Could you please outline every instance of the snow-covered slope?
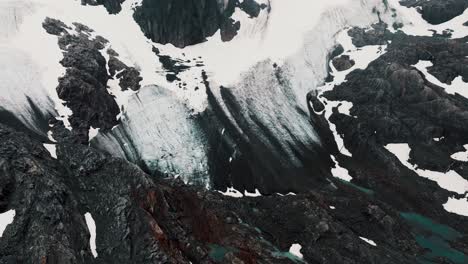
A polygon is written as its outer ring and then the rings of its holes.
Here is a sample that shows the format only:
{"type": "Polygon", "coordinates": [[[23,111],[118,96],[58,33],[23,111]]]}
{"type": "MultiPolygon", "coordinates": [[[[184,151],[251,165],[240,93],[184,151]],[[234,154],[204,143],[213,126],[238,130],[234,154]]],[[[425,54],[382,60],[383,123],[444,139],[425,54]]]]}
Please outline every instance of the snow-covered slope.
{"type": "Polygon", "coordinates": [[[285,168],[302,168],[304,162],[315,162],[304,158],[304,148],[312,151],[321,144],[308,120],[306,94],[319,86],[327,73],[327,54],[334,44],[336,33],[346,26],[364,26],[378,21],[377,10],[383,19],[392,19],[383,0],[338,0],[314,2],[306,0],[283,1],[279,0],[265,1],[267,8],[262,9],[257,17],[250,17],[237,7],[233,16],[242,26],[233,41],[225,42],[216,34],[203,43],[181,49],[170,44],[164,45],[152,43],[145,37],[132,17],[133,9],[140,1],[124,1],[121,12],[115,15],[108,15],[104,7],[82,6],[79,0],[35,0],[31,1],[10,1],[7,5],[9,12],[2,11],[7,29],[4,57],[13,72],[24,72],[25,78],[18,78],[7,72],[5,94],[2,99],[4,108],[16,113],[29,127],[35,127],[28,103],[24,95],[29,95],[42,111],[54,113],[66,122],[71,112],[56,95],[57,78],[64,74],[64,68],[57,62],[63,57],[54,37],[47,34],[41,25],[46,17],[58,19],[70,25],[74,22],[85,24],[94,30],[93,35],[101,35],[110,41],[109,47],[116,51],[123,62],[138,69],[143,79],[142,86],[152,85],[141,90],[140,94],[126,94],[124,99],[117,97],[117,103],[127,111],[121,125],[111,132],[97,138],[94,144],[116,155],[124,156],[136,162],[142,161],[152,170],[184,175],[207,171],[207,138],[196,131],[199,124],[192,114],[203,113],[208,105],[206,89],[202,76],[204,71],[212,93],[231,124],[243,135],[246,142],[261,142],[261,150],[254,148],[245,154],[253,155],[261,163],[272,163],[271,156],[267,160],[262,154],[263,150],[273,154],[273,162],[285,168]],[[166,71],[153,51],[153,47],[176,60],[185,61],[197,58],[203,63],[201,67],[193,66],[177,75],[180,81],[171,82],[166,79],[166,71]],[[27,41],[36,35],[34,49],[27,41]],[[169,97],[158,89],[170,89],[169,97]],[[234,111],[233,105],[241,106],[242,112],[234,111]],[[177,157],[160,162],[160,157],[177,157]],[[160,128],[161,124],[166,124],[166,129],[160,128]],[[223,96],[221,86],[226,87],[223,96]],[[27,12],[29,16],[20,16],[27,12]]]}

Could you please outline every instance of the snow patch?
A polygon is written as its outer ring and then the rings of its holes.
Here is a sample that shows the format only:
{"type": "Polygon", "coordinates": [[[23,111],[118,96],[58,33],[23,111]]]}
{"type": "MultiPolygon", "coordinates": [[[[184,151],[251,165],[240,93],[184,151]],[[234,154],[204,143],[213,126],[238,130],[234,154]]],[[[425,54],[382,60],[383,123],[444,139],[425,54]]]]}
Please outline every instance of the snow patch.
{"type": "Polygon", "coordinates": [[[332,168],[331,171],[332,175],[335,177],[343,180],[349,182],[353,179],[352,178],[349,174],[348,170],[340,166],[336,159],[332,154],[331,157],[332,159],[335,164],[335,168],[332,168]]]}
{"type": "Polygon", "coordinates": [[[236,198],[242,198],[243,196],[243,194],[234,188],[232,187],[228,187],[230,188],[227,188],[226,192],[218,191],[220,193],[226,196],[228,196],[236,198]]]}
{"type": "Polygon", "coordinates": [[[459,194],[464,194],[468,189],[468,181],[466,180],[456,172],[452,170],[450,170],[444,173],[440,172],[420,169],[418,169],[416,165],[409,164],[410,154],[411,150],[408,144],[404,143],[400,143],[396,144],[389,144],[384,147],[397,157],[403,165],[417,173],[420,176],[431,180],[437,182],[439,186],[449,191],[455,192],[459,194]]]}
{"type": "Polygon", "coordinates": [[[90,242],[89,240],[91,251],[95,259],[98,255],[98,254],[96,250],[96,227],[95,222],[92,216],[89,212],[85,213],[85,218],[88,229],[90,233],[90,242]]]}
{"type": "Polygon", "coordinates": [[[443,205],[445,210],[459,215],[468,216],[468,195],[464,198],[458,199],[453,197],[449,197],[447,202],[443,205]]]}
{"type": "Polygon", "coordinates": [[[50,144],[44,143],[43,145],[50,154],[54,159],[57,159],[56,150],[56,144],[50,144]]]}
{"type": "MultiPolygon", "coordinates": [[[[468,181],[466,180],[456,172],[452,170],[450,170],[444,173],[440,172],[420,169],[418,169],[416,165],[409,164],[409,155],[411,150],[408,144],[401,143],[399,144],[389,144],[384,147],[395,155],[400,161],[403,165],[417,173],[420,176],[431,180],[436,182],[440,187],[445,189],[449,191],[455,192],[459,194],[463,194],[468,192],[468,181]]],[[[444,206],[445,210],[462,215],[467,215],[468,205],[467,198],[457,199],[450,196],[448,200],[444,206]]]]}
{"type": "Polygon", "coordinates": [[[466,144],[465,146],[464,144],[465,151],[463,151],[455,153],[452,155],[451,156],[452,159],[465,162],[468,162],[468,144],[466,144]]]}
{"type": "Polygon", "coordinates": [[[10,210],[0,214],[0,237],[2,237],[3,233],[7,226],[13,222],[16,212],[15,210],[10,210]]]}
{"type": "Polygon", "coordinates": [[[257,197],[262,196],[258,189],[257,190],[256,188],[254,193],[251,193],[246,190],[244,191],[244,195],[247,197],[257,197]]]}
{"type": "Polygon", "coordinates": [[[377,246],[375,242],[373,240],[367,239],[368,238],[362,237],[360,236],[359,238],[369,244],[373,246],[377,246]]]}
{"type": "Polygon", "coordinates": [[[428,72],[427,68],[433,66],[432,62],[428,61],[425,61],[421,60],[416,64],[414,65],[417,69],[423,73],[428,81],[445,89],[445,93],[446,92],[453,95],[458,94],[466,98],[468,98],[468,84],[463,81],[461,76],[457,76],[452,82],[450,85],[441,82],[435,77],[428,72]]]}
{"type": "Polygon", "coordinates": [[[296,244],[292,244],[289,250],[289,254],[290,253],[295,256],[299,258],[299,259],[303,259],[303,254],[301,252],[302,246],[300,244],[294,243],[296,244]]]}
{"type": "Polygon", "coordinates": [[[88,137],[90,142],[94,137],[96,137],[97,136],[99,132],[99,128],[95,128],[91,126],[88,132],[88,137]]]}

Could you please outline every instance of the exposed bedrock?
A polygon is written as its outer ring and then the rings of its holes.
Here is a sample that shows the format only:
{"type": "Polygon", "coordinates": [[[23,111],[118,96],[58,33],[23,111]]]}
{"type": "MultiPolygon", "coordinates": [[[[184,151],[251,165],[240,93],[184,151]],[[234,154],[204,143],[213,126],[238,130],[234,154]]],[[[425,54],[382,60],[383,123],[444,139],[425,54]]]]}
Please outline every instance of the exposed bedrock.
{"type": "Polygon", "coordinates": [[[447,212],[442,205],[447,202],[448,197],[458,197],[456,193],[445,190],[434,182],[420,176],[406,167],[383,146],[392,143],[408,143],[411,149],[409,162],[419,168],[445,173],[449,170],[453,170],[468,180],[468,168],[466,162],[453,160],[450,156],[455,152],[464,150],[463,145],[468,143],[468,99],[458,94],[449,94],[441,87],[427,81],[426,76],[413,66],[421,60],[432,62],[433,66],[427,70],[442,82],[449,84],[459,74],[465,81],[468,49],[465,38],[449,40],[442,37],[422,37],[408,36],[402,33],[380,35],[376,30],[363,31],[359,29],[350,30],[350,35],[358,43],[374,45],[375,36],[362,36],[362,34],[375,34],[383,36],[383,40],[391,40],[385,53],[373,62],[364,70],[355,70],[346,77],[346,81],[323,95],[327,100],[351,102],[353,106],[348,116],[335,109],[329,120],[336,125],[338,133],[342,135],[346,148],[353,154],[352,158],[341,155],[335,147],[333,138],[328,130],[320,128],[323,115],[311,114],[318,132],[327,148],[335,152],[341,165],[347,169],[353,178],[352,183],[372,190],[376,198],[385,201],[397,210],[415,212],[429,217],[454,228],[465,236],[453,246],[462,252],[460,259],[450,258],[455,263],[462,263],[467,260],[466,217],[447,212]]]}
{"type": "Polygon", "coordinates": [[[8,225],[0,240],[0,263],[92,263],[92,257],[88,244],[87,228],[83,217],[80,213],[78,202],[71,189],[65,182],[63,177],[65,172],[40,143],[27,135],[0,124],[0,212],[15,210],[14,224],[8,225]]]}
{"type": "MultiPolygon", "coordinates": [[[[156,263],[361,263],[415,263],[415,257],[422,252],[411,235],[409,226],[398,217],[398,213],[383,203],[352,187],[339,183],[304,194],[283,196],[276,195],[252,198],[237,199],[198,187],[185,185],[181,181],[165,180],[147,175],[136,166],[124,160],[112,157],[85,145],[63,142],[57,144],[57,160],[51,157],[41,143],[25,134],[0,125],[0,213],[15,209],[16,215],[12,223],[7,226],[0,242],[0,261],[7,263],[156,263]],[[89,243],[89,232],[85,222],[84,213],[90,213],[96,224],[96,244],[97,258],[93,257],[89,243]],[[287,251],[293,243],[301,243],[302,260],[287,251]],[[361,240],[361,236],[374,240],[379,246],[375,247],[361,240]]],[[[54,128],[68,132],[62,125],[54,128]]]]}
{"type": "Polygon", "coordinates": [[[400,0],[400,4],[404,6],[417,8],[420,13],[425,20],[432,24],[439,24],[450,20],[453,18],[462,14],[468,6],[468,0],[400,0]]]}
{"type": "Polygon", "coordinates": [[[63,59],[59,62],[66,70],[65,75],[59,78],[59,84],[56,89],[58,96],[73,113],[68,118],[76,141],[87,143],[90,128],[99,128],[105,131],[110,129],[118,123],[117,116],[120,110],[113,95],[108,92],[108,80],[113,77],[120,80],[120,86],[122,90],[130,89],[138,91],[141,78],[135,68],[127,66],[117,59],[118,54],[110,55],[108,63],[102,53],[109,42],[101,36],[91,37],[93,30],[82,24],[74,23],[73,28],[58,20],[46,18],[43,24],[44,29],[50,34],[57,35],[59,48],[63,51],[63,59]],[[77,34],[72,34],[73,29],[77,34]]]}
{"type": "Polygon", "coordinates": [[[95,6],[102,5],[105,7],[110,14],[114,14],[119,13],[122,9],[121,4],[126,0],[81,0],[81,3],[84,5],[91,5],[95,6]]]}
{"type": "Polygon", "coordinates": [[[219,30],[223,41],[229,41],[236,35],[241,25],[239,21],[234,21],[231,17],[234,11],[237,6],[246,13],[252,17],[257,16],[261,8],[265,8],[265,5],[260,5],[253,0],[244,1],[241,5],[237,0],[163,0],[157,1],[143,0],[142,5],[135,8],[134,18],[141,28],[147,37],[158,43],[165,44],[170,43],[177,47],[183,47],[203,42],[219,30]]]}

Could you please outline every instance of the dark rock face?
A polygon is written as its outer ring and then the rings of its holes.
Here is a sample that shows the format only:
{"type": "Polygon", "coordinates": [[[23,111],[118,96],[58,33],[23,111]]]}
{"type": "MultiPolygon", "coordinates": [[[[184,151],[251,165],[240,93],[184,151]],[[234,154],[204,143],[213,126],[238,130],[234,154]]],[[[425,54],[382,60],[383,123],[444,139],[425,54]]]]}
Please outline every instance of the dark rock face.
{"type": "Polygon", "coordinates": [[[64,58],[60,62],[66,69],[66,73],[63,77],[59,78],[59,85],[57,91],[59,98],[65,101],[67,106],[74,112],[70,118],[70,123],[79,140],[84,143],[88,141],[88,131],[91,126],[95,128],[109,129],[116,125],[117,121],[116,117],[119,112],[118,106],[111,95],[106,90],[108,75],[106,67],[106,61],[100,52],[104,47],[107,41],[102,38],[90,39],[84,27],[78,27],[81,31],[78,36],[69,34],[64,26],[63,22],[52,19],[46,19],[44,23],[44,28],[61,28],[62,30],[47,31],[50,32],[58,32],[59,46],[64,52],[64,58]]]}
{"type": "Polygon", "coordinates": [[[339,71],[344,71],[350,69],[355,63],[355,61],[351,59],[350,58],[348,55],[343,55],[341,56],[336,58],[332,60],[333,66],[339,71]]]}
{"type": "Polygon", "coordinates": [[[400,3],[401,5],[409,7],[417,7],[423,18],[427,21],[432,24],[440,24],[444,22],[448,21],[457,16],[461,15],[468,6],[468,0],[401,0],[400,3]]]}
{"type": "Polygon", "coordinates": [[[140,89],[141,87],[139,83],[143,80],[138,70],[133,67],[129,67],[122,62],[116,57],[119,55],[109,54],[110,55],[108,63],[109,71],[110,76],[119,79],[119,85],[122,90],[132,89],[130,90],[136,91],[140,89]]]}
{"type": "MultiPolygon", "coordinates": [[[[12,224],[8,225],[0,242],[0,261],[8,263],[24,262],[67,263],[287,263],[414,263],[414,257],[420,250],[409,232],[409,226],[398,219],[396,212],[377,201],[371,201],[367,195],[351,187],[338,183],[339,190],[332,186],[306,195],[274,196],[239,199],[228,197],[193,186],[187,186],[178,181],[152,178],[134,165],[99,152],[85,145],[62,142],[57,143],[58,160],[52,159],[39,142],[0,124],[0,200],[0,213],[10,209],[16,210],[16,216],[12,224]],[[93,258],[89,246],[89,235],[83,215],[87,212],[91,213],[97,225],[97,258],[93,258]],[[304,261],[287,252],[292,243],[301,243],[304,261]],[[382,244],[374,247],[360,240],[359,236],[369,237],[382,244]],[[347,211],[351,206],[355,213],[351,217],[347,211]],[[327,204],[335,204],[336,210],[330,209],[327,204]]],[[[64,132],[54,132],[54,136],[66,133],[66,129],[55,126],[64,132]]]]}
{"type": "MultiPolygon", "coordinates": [[[[400,32],[393,35],[382,29],[381,25],[376,25],[373,30],[353,29],[349,31],[354,43],[359,47],[384,43],[390,40],[386,52],[373,62],[364,70],[356,70],[347,75],[346,81],[322,96],[333,101],[345,101],[352,102],[351,116],[341,114],[335,109],[329,120],[336,125],[338,133],[342,136],[346,147],[354,157],[345,157],[334,148],[334,140],[326,128],[318,130],[325,143],[353,177],[352,183],[372,190],[376,199],[383,201],[397,211],[418,213],[450,226],[462,234],[468,234],[465,217],[449,213],[442,207],[448,197],[457,195],[440,187],[434,182],[421,177],[401,164],[384,146],[391,143],[408,143],[411,149],[410,162],[422,169],[446,172],[449,168],[468,180],[468,171],[465,163],[456,161],[450,158],[451,154],[463,150],[462,146],[468,142],[468,132],[465,124],[468,120],[468,100],[462,96],[447,94],[444,89],[427,81],[424,75],[412,66],[422,60],[430,60],[434,65],[427,70],[442,82],[449,83],[459,74],[466,80],[465,66],[468,49],[466,38],[450,40],[442,36],[426,37],[408,36],[400,32]],[[443,137],[441,141],[432,140],[443,137]]],[[[463,263],[468,260],[466,255],[467,241],[465,237],[452,245],[460,258],[439,256],[437,263],[463,263]]],[[[311,110],[312,118],[316,126],[321,126],[323,116],[311,110]]]]}
{"type": "Polygon", "coordinates": [[[116,14],[120,12],[122,8],[121,5],[125,0],[81,0],[82,4],[85,5],[92,5],[94,6],[103,5],[107,10],[110,14],[116,14]]]}
{"type": "Polygon", "coordinates": [[[116,56],[110,55],[109,68],[111,76],[110,77],[106,67],[107,63],[101,52],[109,42],[102,37],[98,36],[93,39],[90,38],[91,29],[84,25],[77,23],[73,23],[78,34],[74,36],[67,31],[72,29],[59,20],[48,18],[42,23],[45,30],[51,34],[57,35],[59,47],[63,50],[64,57],[60,62],[66,69],[65,75],[59,78],[59,84],[57,88],[58,97],[66,102],[66,106],[70,108],[73,113],[69,119],[76,140],[87,144],[88,140],[88,132],[90,127],[103,129],[104,131],[110,129],[118,123],[117,116],[119,113],[119,108],[113,97],[107,90],[107,83],[110,78],[119,78],[122,90],[130,89],[137,90],[140,88],[139,82],[142,80],[138,72],[135,68],[127,66],[118,60],[116,56]]]}
{"type": "MultiPolygon", "coordinates": [[[[178,47],[183,47],[203,42],[207,37],[211,36],[219,29],[223,41],[230,41],[237,33],[241,25],[237,22],[230,18],[234,11],[235,7],[239,4],[237,0],[230,0],[226,1],[218,0],[163,0],[157,1],[143,0],[142,5],[135,8],[134,18],[141,28],[147,37],[158,43],[165,44],[170,43],[178,47]]],[[[260,5],[253,0],[248,0],[240,4],[240,8],[252,17],[258,16],[261,9],[267,7],[264,5],[260,5]]]]}
{"type": "Polygon", "coordinates": [[[0,263],[92,263],[92,256],[88,244],[88,237],[86,224],[78,209],[78,204],[76,199],[62,177],[64,173],[57,161],[51,158],[43,146],[24,134],[0,125],[0,209],[2,213],[13,208],[16,213],[13,223],[7,227],[0,241],[0,263]]]}
{"type": "Polygon", "coordinates": [[[243,2],[239,4],[239,7],[246,13],[251,17],[257,17],[262,9],[267,8],[267,5],[263,4],[259,4],[254,0],[244,0],[243,2]]]}
{"type": "Polygon", "coordinates": [[[200,1],[196,0],[184,1],[186,0],[166,0],[156,1],[144,0],[141,6],[136,8],[134,15],[135,20],[140,26],[147,37],[158,43],[162,44],[171,43],[178,47],[182,47],[202,42],[209,36],[213,35],[217,30],[221,28],[222,35],[226,34],[227,25],[229,25],[229,18],[233,12],[235,1],[229,0],[226,8],[219,5],[217,0],[204,0],[200,1]]]}

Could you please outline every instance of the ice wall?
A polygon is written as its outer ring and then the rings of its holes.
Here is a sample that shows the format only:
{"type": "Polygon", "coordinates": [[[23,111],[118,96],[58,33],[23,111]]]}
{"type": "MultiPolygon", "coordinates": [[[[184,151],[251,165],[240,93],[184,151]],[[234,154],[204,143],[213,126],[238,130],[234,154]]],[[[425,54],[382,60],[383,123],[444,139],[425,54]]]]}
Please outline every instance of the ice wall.
{"type": "Polygon", "coordinates": [[[129,99],[127,110],[122,117],[122,125],[116,126],[110,133],[99,133],[92,143],[115,155],[126,158],[136,163],[140,162],[151,171],[155,171],[175,177],[181,177],[185,182],[205,184],[209,183],[206,148],[206,138],[197,123],[197,117],[193,115],[186,106],[182,104],[173,92],[163,87],[151,86],[146,86],[129,99]]]}

